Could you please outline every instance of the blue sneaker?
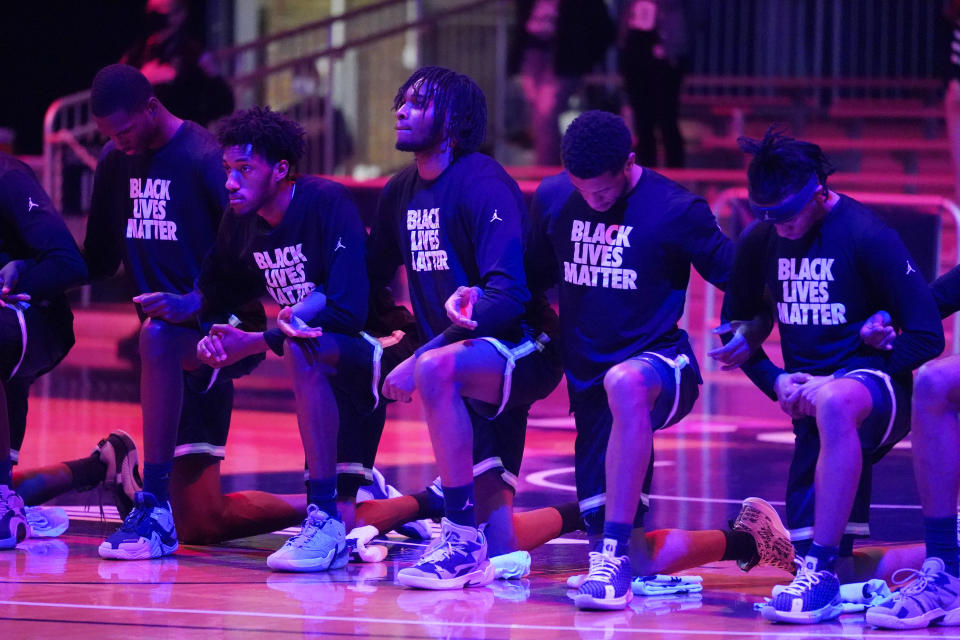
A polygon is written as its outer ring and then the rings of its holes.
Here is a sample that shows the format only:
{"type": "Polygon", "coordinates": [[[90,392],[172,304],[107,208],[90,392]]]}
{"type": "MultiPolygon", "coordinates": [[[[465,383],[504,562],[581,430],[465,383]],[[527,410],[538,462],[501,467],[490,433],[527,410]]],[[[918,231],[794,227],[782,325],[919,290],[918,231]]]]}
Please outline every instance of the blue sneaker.
{"type": "Polygon", "coordinates": [[[825,570],[817,571],[815,562],[808,557],[799,569],[791,584],[776,590],[770,603],[761,608],[761,615],[769,621],[802,624],[813,624],[834,619],[840,616],[843,611],[839,581],[835,573],[825,570]]]}
{"type": "Polygon", "coordinates": [[[907,568],[898,570],[893,576],[895,584],[903,584],[913,578],[913,581],[882,602],[868,609],[866,613],[866,622],[877,627],[888,629],[914,629],[925,628],[933,624],[949,626],[960,624],[960,580],[946,572],[941,558],[932,557],[925,560],[921,571],[907,568]],[[906,578],[898,579],[898,576],[905,574],[906,578]]]}
{"type": "Polygon", "coordinates": [[[267,565],[272,569],[281,571],[312,572],[343,568],[348,563],[349,553],[346,541],[345,524],[322,511],[315,505],[311,504],[307,509],[307,516],[304,521],[300,532],[286,541],[283,546],[267,558],[267,565]]]}
{"type": "Polygon", "coordinates": [[[589,553],[590,566],[586,579],[580,586],[574,600],[575,605],[580,609],[611,610],[623,610],[633,598],[631,583],[633,576],[628,555],[616,556],[617,541],[605,538],[600,544],[600,550],[589,553]]]}
{"type": "Polygon", "coordinates": [[[35,537],[57,537],[66,531],[69,526],[69,518],[65,510],[61,507],[29,506],[24,509],[30,529],[30,536],[35,537]]]}
{"type": "MultiPolygon", "coordinates": [[[[362,487],[357,492],[357,504],[370,500],[383,500],[402,496],[403,494],[393,486],[388,483],[380,471],[374,467],[372,471],[373,483],[362,487]]],[[[425,542],[431,539],[430,519],[423,519],[408,522],[397,526],[395,531],[401,535],[418,542],[425,542]]]]}
{"type": "Polygon", "coordinates": [[[455,524],[444,517],[441,522],[441,537],[429,546],[422,557],[412,566],[400,570],[397,574],[397,580],[401,585],[425,589],[443,590],[474,586],[483,586],[491,583],[494,578],[494,568],[487,558],[487,545],[484,535],[479,529],[455,524]]]}
{"type": "Polygon", "coordinates": [[[22,498],[6,485],[0,485],[0,549],[10,549],[15,548],[17,544],[27,538],[29,534],[29,529],[22,498]]]}
{"type": "Polygon", "coordinates": [[[133,508],[117,531],[106,539],[99,547],[98,551],[101,558],[121,560],[137,560],[157,558],[174,553],[179,547],[170,502],[160,504],[154,495],[148,492],[141,491],[135,494],[133,508]]]}

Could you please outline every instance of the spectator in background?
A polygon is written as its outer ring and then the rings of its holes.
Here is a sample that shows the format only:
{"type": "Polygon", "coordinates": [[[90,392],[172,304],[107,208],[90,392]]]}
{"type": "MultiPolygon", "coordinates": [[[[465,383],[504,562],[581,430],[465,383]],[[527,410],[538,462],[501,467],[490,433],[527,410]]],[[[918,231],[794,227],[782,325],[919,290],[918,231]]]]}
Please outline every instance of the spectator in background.
{"type": "Polygon", "coordinates": [[[537,164],[553,166],[560,164],[560,132],[558,119],[571,95],[577,90],[580,77],[601,63],[614,38],[614,27],[603,0],[518,0],[516,28],[510,62],[510,73],[520,73],[524,92],[530,111],[531,127],[537,164]]]}
{"type": "Polygon", "coordinates": [[[618,65],[633,113],[637,160],[641,166],[658,166],[654,129],[658,128],[663,139],[665,167],[682,167],[685,163],[684,142],[678,126],[680,89],[687,62],[688,46],[687,27],[682,0],[619,0],[618,65]]]}
{"type": "Polygon", "coordinates": [[[157,97],[175,116],[207,126],[211,122],[232,112],[234,107],[234,99],[230,87],[218,73],[213,56],[204,51],[204,45],[191,28],[190,0],[147,0],[145,17],[148,34],[123,55],[121,62],[138,68],[152,84],[157,97]]]}

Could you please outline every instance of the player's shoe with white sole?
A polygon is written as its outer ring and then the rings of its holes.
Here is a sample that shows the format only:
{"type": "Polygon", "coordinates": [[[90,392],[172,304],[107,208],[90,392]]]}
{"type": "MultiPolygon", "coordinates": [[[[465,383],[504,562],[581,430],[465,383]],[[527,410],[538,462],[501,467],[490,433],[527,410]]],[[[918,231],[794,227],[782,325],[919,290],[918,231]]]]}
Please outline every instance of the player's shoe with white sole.
{"type": "Polygon", "coordinates": [[[631,582],[633,578],[628,555],[616,556],[615,552],[617,544],[613,539],[605,539],[600,542],[600,550],[589,553],[590,568],[586,579],[580,586],[574,600],[575,605],[580,609],[615,610],[624,609],[632,599],[631,582]]]}
{"type": "Polygon", "coordinates": [[[441,524],[441,536],[428,547],[424,554],[413,566],[402,569],[397,573],[397,581],[402,585],[419,588],[441,590],[488,585],[494,578],[494,567],[487,558],[487,543],[483,534],[479,529],[468,526],[458,525],[443,517],[441,524]]]}
{"type": "Polygon", "coordinates": [[[773,622],[781,622],[799,624],[813,624],[834,619],[840,616],[843,611],[839,581],[835,573],[825,570],[817,570],[810,560],[805,565],[801,565],[791,584],[776,591],[770,603],[761,608],[761,614],[764,618],[773,622]]]}
{"type": "Polygon", "coordinates": [[[310,572],[343,568],[348,563],[349,553],[346,542],[345,524],[330,516],[311,503],[307,510],[307,516],[303,522],[300,533],[288,539],[281,548],[267,557],[267,564],[271,569],[283,571],[310,572]]]}
{"type": "Polygon", "coordinates": [[[925,628],[934,624],[949,626],[960,624],[960,580],[945,571],[944,564],[940,558],[932,557],[925,560],[920,571],[913,569],[901,569],[894,573],[894,583],[901,584],[914,580],[884,601],[868,609],[866,613],[866,623],[887,629],[914,629],[925,628]]]}
{"type": "MultiPolygon", "coordinates": [[[[381,500],[404,496],[398,489],[388,483],[380,471],[374,467],[372,471],[372,484],[361,487],[357,493],[357,504],[370,500],[381,500]]],[[[395,531],[406,537],[419,542],[429,541],[431,537],[430,519],[424,519],[407,522],[396,527],[395,531]]]]}
{"type": "Polygon", "coordinates": [[[0,485],[0,549],[10,549],[15,548],[17,544],[27,538],[29,534],[29,527],[22,498],[6,485],[0,485]]]}
{"type": "Polygon", "coordinates": [[[494,568],[494,575],[495,579],[502,580],[521,579],[527,577],[530,573],[532,560],[529,552],[522,550],[490,557],[489,559],[494,568]]]}
{"type": "Polygon", "coordinates": [[[100,557],[105,559],[124,560],[139,560],[162,557],[174,553],[178,548],[178,541],[171,507],[169,501],[161,504],[152,493],[140,491],[135,494],[133,508],[124,520],[119,529],[102,543],[98,550],[100,557]]]}

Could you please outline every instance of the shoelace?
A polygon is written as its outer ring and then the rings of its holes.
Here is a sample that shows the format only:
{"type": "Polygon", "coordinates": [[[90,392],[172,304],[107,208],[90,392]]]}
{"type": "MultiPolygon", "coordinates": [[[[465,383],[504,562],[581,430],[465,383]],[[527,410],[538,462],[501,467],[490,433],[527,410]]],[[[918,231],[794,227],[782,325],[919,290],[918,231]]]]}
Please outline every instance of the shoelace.
{"type": "Polygon", "coordinates": [[[921,570],[910,568],[901,568],[892,575],[892,583],[895,585],[902,585],[909,582],[907,586],[901,588],[896,594],[903,596],[916,594],[925,591],[929,583],[929,577],[921,570]],[[906,576],[902,578],[897,578],[902,574],[906,576]]]}
{"type": "Polygon", "coordinates": [[[144,520],[148,518],[152,510],[147,508],[142,504],[136,504],[134,507],[124,520],[120,528],[121,531],[136,531],[140,523],[144,520]]]}
{"type": "Polygon", "coordinates": [[[813,586],[819,583],[821,579],[817,572],[809,571],[801,567],[798,571],[797,576],[792,583],[783,589],[782,593],[787,593],[798,596],[802,596],[804,590],[813,586]]]}
{"type": "Polygon", "coordinates": [[[323,521],[314,522],[309,515],[305,520],[300,533],[292,537],[287,543],[292,546],[302,547],[312,540],[320,530],[323,521]]]}
{"type": "Polygon", "coordinates": [[[600,552],[590,552],[589,556],[590,560],[590,568],[588,574],[587,581],[603,581],[608,582],[612,580],[617,570],[621,567],[621,558],[611,558],[604,555],[600,552]]]}

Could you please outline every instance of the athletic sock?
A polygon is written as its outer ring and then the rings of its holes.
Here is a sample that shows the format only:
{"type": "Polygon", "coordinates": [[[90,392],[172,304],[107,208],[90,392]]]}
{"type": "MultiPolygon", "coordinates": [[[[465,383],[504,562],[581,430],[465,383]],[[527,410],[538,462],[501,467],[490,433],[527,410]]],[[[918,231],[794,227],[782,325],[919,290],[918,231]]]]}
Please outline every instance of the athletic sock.
{"type": "Polygon", "coordinates": [[[944,563],[946,571],[956,577],[960,571],[960,549],[958,549],[957,528],[957,517],[952,515],[947,517],[937,518],[924,518],[926,556],[940,558],[944,563]]]}
{"type": "Polygon", "coordinates": [[[444,503],[443,498],[439,496],[431,490],[427,489],[410,496],[415,499],[418,505],[418,512],[416,515],[416,519],[428,518],[437,520],[443,516],[444,512],[444,503]]]}
{"type": "Polygon", "coordinates": [[[474,483],[470,482],[466,485],[451,487],[444,486],[444,514],[447,519],[458,525],[476,528],[474,483]]]}
{"type": "Polygon", "coordinates": [[[625,523],[608,521],[604,523],[603,532],[603,540],[599,543],[602,549],[607,546],[607,541],[612,540],[616,542],[615,556],[629,555],[629,542],[633,529],[632,523],[625,523]]]}
{"type": "Polygon", "coordinates": [[[81,490],[90,489],[97,486],[106,479],[107,465],[100,459],[98,453],[94,455],[75,460],[67,461],[62,463],[70,469],[72,476],[72,480],[71,485],[74,490],[81,490]]]}
{"type": "Polygon", "coordinates": [[[809,565],[811,560],[816,571],[825,571],[836,572],[836,563],[839,553],[839,546],[822,546],[815,542],[813,542],[804,561],[805,565],[809,565]]]}
{"type": "Polygon", "coordinates": [[[584,520],[577,502],[570,502],[555,507],[560,514],[562,521],[560,535],[562,535],[576,531],[584,530],[585,526],[584,520]]]}
{"type": "Polygon", "coordinates": [[[165,505],[169,500],[169,482],[173,461],[162,463],[149,463],[145,462],[143,466],[143,490],[148,493],[152,494],[157,500],[160,505],[165,505]]]}
{"type": "Polygon", "coordinates": [[[316,506],[327,515],[339,520],[340,516],[336,503],[337,493],[336,489],[337,485],[337,477],[333,476],[329,478],[315,479],[311,478],[307,480],[307,498],[308,504],[312,504],[316,506]]]}
{"type": "Polygon", "coordinates": [[[5,460],[0,461],[0,485],[4,485],[12,488],[12,463],[9,457],[5,460]]]}
{"type": "Polygon", "coordinates": [[[722,530],[725,538],[725,550],[720,560],[728,560],[749,561],[757,555],[758,551],[754,537],[749,533],[745,531],[722,530]]]}

